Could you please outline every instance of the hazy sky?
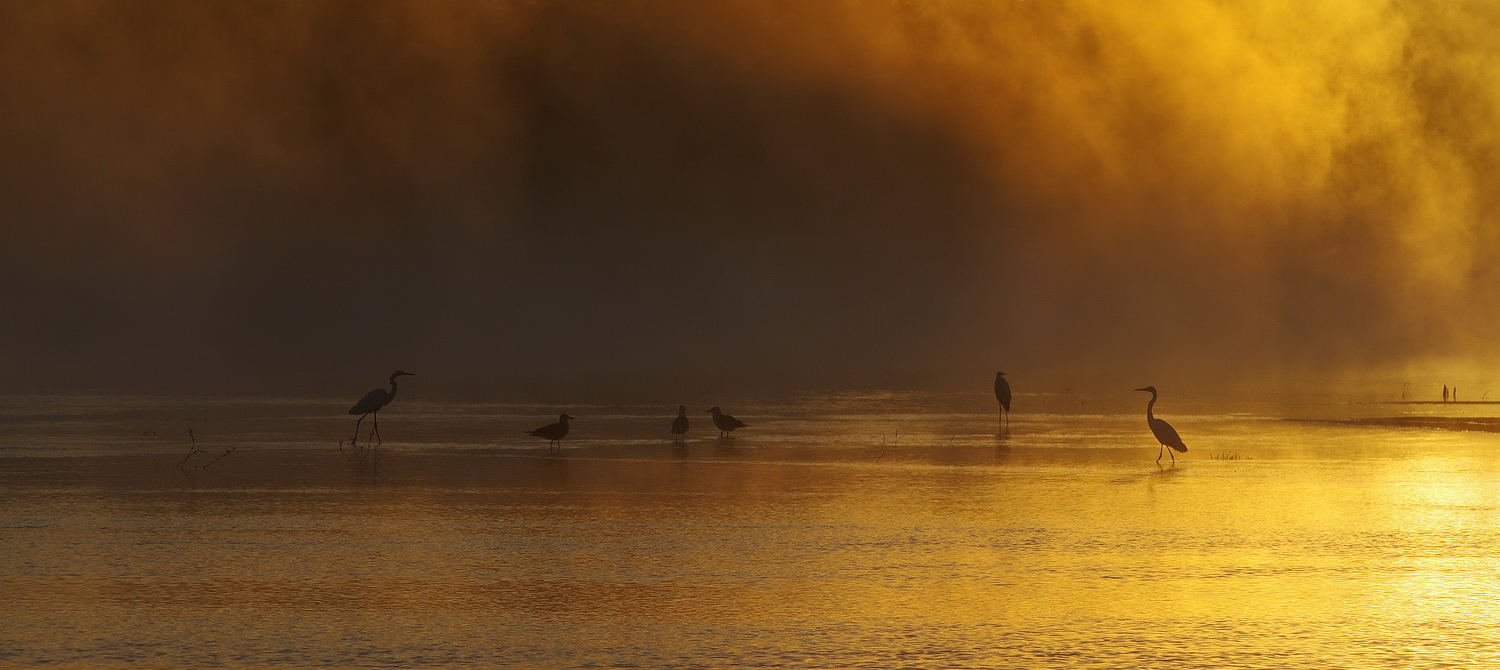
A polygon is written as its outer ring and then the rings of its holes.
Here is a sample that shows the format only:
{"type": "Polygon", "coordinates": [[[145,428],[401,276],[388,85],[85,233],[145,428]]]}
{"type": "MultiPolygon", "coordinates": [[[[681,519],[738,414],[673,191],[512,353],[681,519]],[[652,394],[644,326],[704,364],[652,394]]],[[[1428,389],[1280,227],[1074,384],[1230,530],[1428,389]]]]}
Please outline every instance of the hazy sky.
{"type": "Polygon", "coordinates": [[[1486,379],[1500,352],[1500,5],[1490,2],[931,1],[715,2],[48,1],[0,0],[0,300],[5,380],[9,389],[361,393],[401,366],[430,394],[561,399],[640,393],[653,398],[845,387],[986,387],[994,369],[1011,371],[1017,390],[1095,384],[1226,384],[1358,373],[1393,379],[1486,379]]]}

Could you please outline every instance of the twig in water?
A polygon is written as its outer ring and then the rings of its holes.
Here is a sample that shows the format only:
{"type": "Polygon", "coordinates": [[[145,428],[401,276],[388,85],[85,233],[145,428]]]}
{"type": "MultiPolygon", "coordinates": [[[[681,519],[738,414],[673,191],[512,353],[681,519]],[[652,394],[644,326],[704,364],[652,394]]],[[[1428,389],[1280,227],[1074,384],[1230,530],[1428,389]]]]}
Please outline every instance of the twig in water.
{"type": "MultiPolygon", "coordinates": [[[[346,442],[341,440],[338,444],[339,451],[346,459],[350,464],[363,464],[372,454],[378,464],[379,450],[374,447],[365,445],[359,445],[353,440],[347,442],[351,447],[350,451],[343,448],[346,442]]],[[[370,437],[373,439],[373,432],[370,437]]]]}
{"type": "MultiPolygon", "coordinates": [[[[876,460],[878,462],[882,460],[887,451],[887,444],[886,435],[882,433],[881,449],[876,460]]],[[[894,433],[894,437],[889,446],[895,446],[899,445],[899,431],[894,433]]]]}
{"type": "Polygon", "coordinates": [[[200,453],[206,453],[205,451],[196,447],[196,443],[195,436],[192,430],[188,428],[187,432],[190,438],[191,443],[190,450],[186,456],[176,465],[177,469],[182,469],[189,459],[194,455],[200,453]]]}
{"type": "Polygon", "coordinates": [[[206,469],[224,457],[230,454],[238,448],[236,447],[232,447],[225,450],[224,453],[214,459],[208,463],[202,466],[203,469],[206,469]]]}

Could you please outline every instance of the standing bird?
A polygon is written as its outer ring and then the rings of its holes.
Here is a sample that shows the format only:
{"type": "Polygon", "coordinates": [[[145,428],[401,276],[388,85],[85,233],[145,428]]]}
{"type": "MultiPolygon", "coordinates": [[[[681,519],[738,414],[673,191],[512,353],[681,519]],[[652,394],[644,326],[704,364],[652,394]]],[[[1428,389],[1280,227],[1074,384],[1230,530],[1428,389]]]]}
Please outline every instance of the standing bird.
{"type": "Polygon", "coordinates": [[[679,406],[679,415],[673,420],[671,431],[679,442],[685,440],[685,434],[689,428],[689,420],[686,414],[685,406],[679,406]]]}
{"type": "Polygon", "coordinates": [[[723,413],[719,406],[715,406],[706,411],[713,414],[712,420],[714,424],[719,431],[721,438],[726,437],[729,432],[742,427],[749,427],[747,424],[731,415],[723,413]]]}
{"type": "Polygon", "coordinates": [[[575,418],[565,414],[561,414],[557,423],[547,425],[537,429],[529,431],[525,431],[527,434],[549,440],[549,447],[556,445],[560,450],[560,440],[566,436],[569,430],[569,426],[568,421],[575,418]]]}
{"type": "Polygon", "coordinates": [[[1012,396],[1011,388],[1008,383],[1004,378],[1005,372],[997,372],[994,383],[994,392],[1001,409],[999,419],[1002,423],[1001,430],[1004,431],[1004,425],[1008,423],[1008,414],[1010,411],[1012,396]]]}
{"type": "MultiPolygon", "coordinates": [[[[1154,417],[1152,411],[1153,406],[1157,399],[1157,390],[1152,386],[1135,389],[1137,391],[1150,392],[1152,397],[1147,406],[1147,424],[1162,447],[1168,447],[1172,450],[1185,453],[1188,449],[1174,428],[1165,421],[1154,417]]],[[[1172,457],[1172,462],[1175,466],[1175,457],[1169,449],[1166,454],[1172,457]]],[[[1162,449],[1159,449],[1159,454],[1156,460],[1159,464],[1162,449]]]]}
{"type": "Polygon", "coordinates": [[[379,388],[370,391],[347,412],[352,415],[360,415],[351,444],[356,444],[360,425],[366,415],[374,414],[374,434],[377,440],[377,446],[381,443],[378,428],[378,412],[394,399],[397,389],[397,383],[396,378],[400,376],[415,376],[414,373],[409,373],[399,369],[391,374],[388,382],[391,387],[389,391],[379,388]]]}

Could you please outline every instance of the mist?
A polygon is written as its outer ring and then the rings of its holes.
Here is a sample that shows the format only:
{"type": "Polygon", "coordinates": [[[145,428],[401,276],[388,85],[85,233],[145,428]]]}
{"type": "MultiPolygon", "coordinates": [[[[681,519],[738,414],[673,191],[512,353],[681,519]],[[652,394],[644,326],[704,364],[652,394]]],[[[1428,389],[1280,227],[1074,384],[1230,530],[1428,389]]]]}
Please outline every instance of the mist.
{"type": "Polygon", "coordinates": [[[1486,380],[1496,360],[1500,84],[1496,83],[1500,10],[1485,3],[1225,3],[1173,0],[1144,9],[1112,2],[870,2],[0,2],[0,282],[7,386],[15,390],[351,394],[379,384],[397,366],[418,373],[411,386],[434,396],[529,398],[675,397],[844,388],[986,388],[995,369],[1007,370],[1018,390],[1149,384],[1204,387],[1486,380]]]}

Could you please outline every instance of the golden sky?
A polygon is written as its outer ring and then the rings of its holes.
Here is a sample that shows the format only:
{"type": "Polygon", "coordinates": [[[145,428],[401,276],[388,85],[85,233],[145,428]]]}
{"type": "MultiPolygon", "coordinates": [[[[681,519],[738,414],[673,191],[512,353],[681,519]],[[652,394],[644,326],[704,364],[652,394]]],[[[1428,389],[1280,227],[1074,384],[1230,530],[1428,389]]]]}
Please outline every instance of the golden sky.
{"type": "Polygon", "coordinates": [[[1500,5],[1474,2],[941,2],[184,2],[0,2],[0,202],[5,203],[1,307],[15,318],[0,336],[21,388],[220,388],[231,377],[251,388],[319,389],[368,369],[423,368],[476,391],[674,386],[698,388],[950,384],[999,368],[1050,384],[1266,379],[1293,372],[1460,375],[1497,360],[1497,147],[1500,5]]]}

